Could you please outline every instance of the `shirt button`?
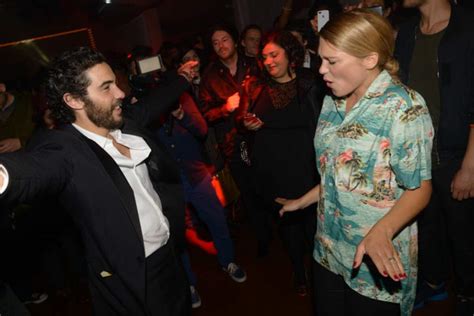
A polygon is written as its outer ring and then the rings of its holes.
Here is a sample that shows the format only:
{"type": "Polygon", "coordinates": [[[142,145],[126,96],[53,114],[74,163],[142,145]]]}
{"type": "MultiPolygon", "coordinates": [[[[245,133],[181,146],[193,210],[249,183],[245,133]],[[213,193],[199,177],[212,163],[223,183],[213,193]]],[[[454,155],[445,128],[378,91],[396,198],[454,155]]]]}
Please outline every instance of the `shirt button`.
{"type": "Polygon", "coordinates": [[[171,148],[175,148],[175,145],[173,144],[171,144],[171,148]]]}

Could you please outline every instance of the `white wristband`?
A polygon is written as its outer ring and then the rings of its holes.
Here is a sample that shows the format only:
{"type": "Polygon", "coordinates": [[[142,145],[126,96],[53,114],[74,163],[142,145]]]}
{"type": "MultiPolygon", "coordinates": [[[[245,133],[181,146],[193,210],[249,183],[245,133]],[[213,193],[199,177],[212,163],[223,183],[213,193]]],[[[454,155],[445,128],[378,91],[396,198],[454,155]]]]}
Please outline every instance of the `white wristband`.
{"type": "Polygon", "coordinates": [[[9,182],[9,176],[7,171],[4,166],[0,164],[0,176],[3,176],[3,183],[1,187],[0,188],[0,194],[4,193],[6,190],[8,186],[9,182]]]}

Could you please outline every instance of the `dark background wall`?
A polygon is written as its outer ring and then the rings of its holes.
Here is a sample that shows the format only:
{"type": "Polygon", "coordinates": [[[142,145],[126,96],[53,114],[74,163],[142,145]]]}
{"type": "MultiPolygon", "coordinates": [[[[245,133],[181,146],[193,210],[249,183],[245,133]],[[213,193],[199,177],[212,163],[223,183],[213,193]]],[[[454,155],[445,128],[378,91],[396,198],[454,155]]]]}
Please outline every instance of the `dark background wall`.
{"type": "MultiPolygon", "coordinates": [[[[164,41],[174,41],[198,33],[203,33],[213,24],[222,22],[234,25],[239,31],[248,23],[256,23],[267,29],[271,27],[275,19],[280,13],[284,0],[126,0],[112,0],[112,4],[105,4],[104,0],[0,0],[0,82],[24,77],[30,78],[54,56],[68,48],[81,45],[93,45],[102,52],[115,52],[125,54],[137,45],[151,46],[155,53],[164,41]],[[66,33],[80,29],[89,29],[75,34],[66,33]]],[[[294,12],[309,6],[312,0],[294,0],[294,12]]]]}

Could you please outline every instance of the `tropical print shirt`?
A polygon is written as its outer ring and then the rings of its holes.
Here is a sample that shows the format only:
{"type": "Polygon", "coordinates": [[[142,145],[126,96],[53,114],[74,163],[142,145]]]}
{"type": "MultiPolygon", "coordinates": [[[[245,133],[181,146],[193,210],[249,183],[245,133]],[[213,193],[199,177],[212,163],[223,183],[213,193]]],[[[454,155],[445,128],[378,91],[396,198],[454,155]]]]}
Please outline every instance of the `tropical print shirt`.
{"type": "Polygon", "coordinates": [[[398,252],[408,277],[400,282],[395,282],[381,276],[371,261],[366,258],[358,271],[352,268],[356,247],[376,222],[380,220],[394,205],[405,190],[418,188],[423,180],[431,179],[431,153],[433,134],[432,122],[423,99],[419,94],[394,80],[385,70],[372,83],[365,94],[346,115],[346,100],[326,95],[321,112],[315,137],[315,148],[317,160],[317,166],[321,176],[321,197],[318,207],[318,221],[314,253],[315,260],[330,271],[343,277],[348,286],[362,295],[373,299],[401,304],[402,315],[410,315],[414,300],[417,274],[417,228],[415,222],[409,225],[397,235],[393,242],[395,248],[398,252]]]}

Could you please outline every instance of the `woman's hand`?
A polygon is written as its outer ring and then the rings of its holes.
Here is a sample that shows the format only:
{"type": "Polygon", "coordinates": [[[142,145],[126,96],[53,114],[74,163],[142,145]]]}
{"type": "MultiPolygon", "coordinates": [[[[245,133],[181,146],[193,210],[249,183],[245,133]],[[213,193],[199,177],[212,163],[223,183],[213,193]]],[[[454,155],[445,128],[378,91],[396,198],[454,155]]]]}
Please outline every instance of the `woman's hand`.
{"type": "Polygon", "coordinates": [[[256,131],[260,129],[263,125],[264,124],[259,118],[254,115],[256,114],[254,114],[249,113],[245,115],[243,120],[243,124],[245,128],[251,131],[256,131]]]}
{"type": "Polygon", "coordinates": [[[279,213],[280,216],[287,212],[291,212],[306,208],[310,205],[319,201],[320,197],[320,185],[316,185],[304,195],[297,199],[287,199],[279,197],[274,200],[283,206],[280,210],[279,213]]]}
{"type": "Polygon", "coordinates": [[[300,197],[300,199],[287,199],[279,197],[275,199],[276,202],[282,205],[282,207],[279,212],[279,215],[282,216],[286,212],[291,212],[299,210],[303,208],[305,208],[304,207],[300,197]]]}
{"type": "Polygon", "coordinates": [[[355,269],[359,268],[362,262],[364,255],[368,255],[377,268],[380,274],[385,277],[389,277],[396,281],[404,280],[407,276],[404,270],[399,256],[393,245],[392,241],[393,235],[388,230],[381,226],[375,225],[360,243],[358,246],[355,254],[353,268],[355,269]]]}
{"type": "Polygon", "coordinates": [[[423,180],[418,188],[404,191],[402,195],[388,213],[375,224],[358,246],[354,258],[354,270],[361,265],[364,255],[368,255],[383,276],[390,276],[393,280],[398,281],[407,277],[398,254],[393,245],[392,240],[394,235],[401,230],[428,204],[431,193],[431,181],[427,180],[423,180]]]}
{"type": "Polygon", "coordinates": [[[291,212],[299,210],[303,208],[304,208],[302,204],[301,199],[287,199],[279,197],[275,199],[276,202],[282,205],[282,207],[279,212],[279,215],[282,216],[286,212],[291,212]]]}

